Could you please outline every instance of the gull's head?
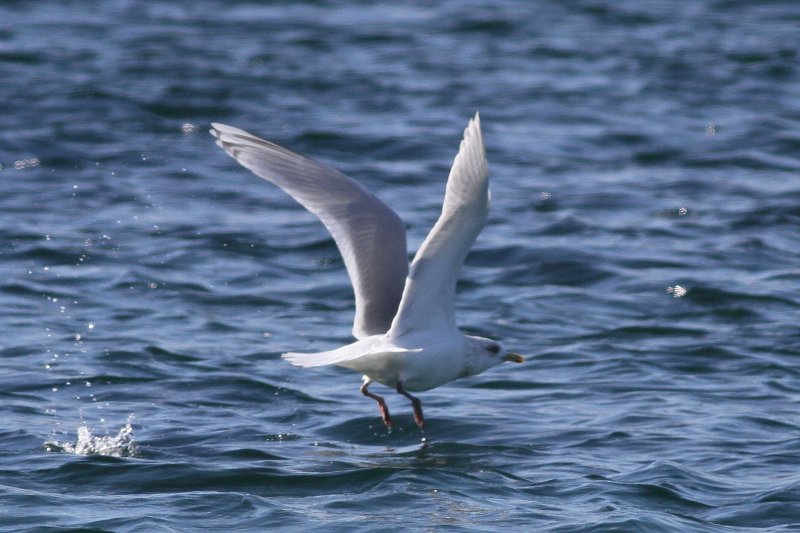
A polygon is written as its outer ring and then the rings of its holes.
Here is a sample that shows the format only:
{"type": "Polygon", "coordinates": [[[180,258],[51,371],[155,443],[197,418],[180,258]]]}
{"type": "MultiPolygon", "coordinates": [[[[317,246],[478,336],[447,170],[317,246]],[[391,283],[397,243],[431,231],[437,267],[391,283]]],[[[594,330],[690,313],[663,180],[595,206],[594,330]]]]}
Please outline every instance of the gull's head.
{"type": "Polygon", "coordinates": [[[508,352],[504,349],[501,344],[490,339],[473,336],[467,336],[468,345],[467,354],[463,376],[480,374],[487,369],[507,361],[518,363],[524,362],[524,357],[516,353],[508,352]]]}

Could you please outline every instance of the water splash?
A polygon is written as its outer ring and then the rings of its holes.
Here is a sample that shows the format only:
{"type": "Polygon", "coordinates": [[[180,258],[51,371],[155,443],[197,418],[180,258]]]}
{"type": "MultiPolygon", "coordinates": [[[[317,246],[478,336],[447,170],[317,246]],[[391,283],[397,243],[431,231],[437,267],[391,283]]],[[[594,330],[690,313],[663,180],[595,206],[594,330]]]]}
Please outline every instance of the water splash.
{"type": "Polygon", "coordinates": [[[667,287],[666,292],[672,294],[674,298],[679,298],[685,296],[687,292],[685,288],[679,285],[667,287]]]}
{"type": "Polygon", "coordinates": [[[79,455],[100,455],[116,457],[134,457],[138,455],[138,450],[133,437],[132,414],[128,419],[126,425],[120,429],[117,435],[105,435],[97,436],[92,434],[92,430],[87,424],[83,423],[77,428],[77,440],[74,444],[67,442],[49,441],[44,443],[44,451],[69,453],[79,455]]]}
{"type": "Polygon", "coordinates": [[[39,158],[30,158],[18,160],[14,162],[14,168],[18,170],[39,166],[40,162],[39,158]]]}

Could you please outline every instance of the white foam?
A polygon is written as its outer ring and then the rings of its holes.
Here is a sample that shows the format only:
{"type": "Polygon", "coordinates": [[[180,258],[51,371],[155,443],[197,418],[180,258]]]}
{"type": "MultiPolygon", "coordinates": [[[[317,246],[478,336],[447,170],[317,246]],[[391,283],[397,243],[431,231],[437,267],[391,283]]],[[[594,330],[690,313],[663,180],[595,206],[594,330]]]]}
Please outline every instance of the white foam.
{"type": "Polygon", "coordinates": [[[132,414],[128,419],[126,425],[122,427],[116,435],[105,435],[97,436],[92,434],[92,430],[87,424],[83,423],[77,428],[77,440],[74,444],[68,442],[48,441],[44,443],[44,450],[51,452],[60,452],[81,455],[100,455],[116,457],[130,457],[138,455],[138,450],[133,437],[132,414]]]}

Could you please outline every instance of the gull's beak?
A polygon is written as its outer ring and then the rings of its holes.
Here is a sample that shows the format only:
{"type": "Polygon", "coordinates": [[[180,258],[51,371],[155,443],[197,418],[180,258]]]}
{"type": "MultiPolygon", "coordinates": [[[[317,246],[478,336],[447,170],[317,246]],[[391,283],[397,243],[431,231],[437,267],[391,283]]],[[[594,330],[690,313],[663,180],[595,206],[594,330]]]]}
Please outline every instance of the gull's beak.
{"type": "Polygon", "coordinates": [[[519,354],[510,352],[505,355],[503,359],[504,361],[508,361],[516,363],[523,363],[525,360],[523,356],[519,354]]]}

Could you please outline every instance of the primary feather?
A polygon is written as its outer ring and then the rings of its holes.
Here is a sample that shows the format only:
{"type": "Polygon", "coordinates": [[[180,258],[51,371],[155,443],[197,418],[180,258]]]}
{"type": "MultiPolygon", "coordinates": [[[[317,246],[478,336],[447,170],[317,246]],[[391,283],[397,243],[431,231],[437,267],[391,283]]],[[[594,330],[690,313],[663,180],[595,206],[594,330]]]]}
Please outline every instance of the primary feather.
{"type": "Polygon", "coordinates": [[[217,140],[217,144],[242,165],[258,176],[278,186],[321,220],[333,237],[342,256],[353,286],[356,308],[352,334],[357,338],[387,332],[399,305],[408,268],[405,227],[398,215],[373,194],[355,181],[336,170],[237,128],[214,122],[211,132],[217,140]]]}
{"type": "Polygon", "coordinates": [[[488,169],[478,113],[468,124],[448,178],[441,215],[414,257],[397,314],[388,335],[395,337],[416,330],[448,328],[453,330],[457,329],[454,313],[455,290],[460,268],[468,252],[484,225],[488,215],[489,205],[488,169]]]}

